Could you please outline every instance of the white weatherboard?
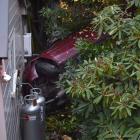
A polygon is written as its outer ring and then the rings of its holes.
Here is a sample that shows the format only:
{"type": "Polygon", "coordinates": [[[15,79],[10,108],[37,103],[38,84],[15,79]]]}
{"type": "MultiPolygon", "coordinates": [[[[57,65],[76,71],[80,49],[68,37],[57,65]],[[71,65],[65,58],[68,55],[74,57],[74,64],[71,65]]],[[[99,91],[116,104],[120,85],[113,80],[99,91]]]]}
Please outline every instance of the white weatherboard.
{"type": "Polygon", "coordinates": [[[24,55],[25,57],[29,57],[32,56],[32,50],[31,39],[31,35],[32,37],[31,33],[26,33],[24,36],[24,55]]]}

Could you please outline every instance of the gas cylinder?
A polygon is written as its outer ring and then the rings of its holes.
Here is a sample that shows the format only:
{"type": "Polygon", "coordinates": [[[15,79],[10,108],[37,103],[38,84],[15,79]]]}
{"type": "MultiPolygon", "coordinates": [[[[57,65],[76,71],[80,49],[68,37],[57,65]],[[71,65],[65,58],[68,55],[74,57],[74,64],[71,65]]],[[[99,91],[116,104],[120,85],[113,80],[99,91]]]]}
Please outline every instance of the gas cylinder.
{"type": "Polygon", "coordinates": [[[22,105],[21,112],[21,134],[22,140],[43,140],[43,137],[41,131],[42,131],[41,124],[41,118],[40,113],[41,111],[40,106],[41,105],[37,104],[37,99],[35,95],[28,95],[24,97],[24,104],[22,105]]]}
{"type": "Polygon", "coordinates": [[[43,138],[42,139],[46,138],[45,137],[45,109],[46,111],[45,103],[45,99],[43,95],[42,97],[42,92],[40,88],[33,88],[30,90],[30,94],[31,94],[35,96],[36,96],[37,102],[38,105],[39,103],[40,107],[41,111],[40,111],[41,125],[41,133],[43,134],[41,134],[43,138]]]}
{"type": "Polygon", "coordinates": [[[45,118],[45,107],[46,109],[45,104],[45,99],[43,95],[42,96],[42,92],[40,88],[33,88],[30,90],[30,94],[34,94],[32,95],[36,96],[37,102],[37,104],[39,104],[41,109],[41,113],[40,115],[41,117],[41,121],[44,122],[45,118]]]}

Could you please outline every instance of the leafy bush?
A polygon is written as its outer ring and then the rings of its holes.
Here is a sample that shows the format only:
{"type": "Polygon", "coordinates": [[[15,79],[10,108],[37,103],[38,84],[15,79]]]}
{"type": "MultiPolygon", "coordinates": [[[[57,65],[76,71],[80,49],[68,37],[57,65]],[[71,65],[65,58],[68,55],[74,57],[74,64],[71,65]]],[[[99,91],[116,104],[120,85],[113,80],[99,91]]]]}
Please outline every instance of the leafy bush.
{"type": "MultiPolygon", "coordinates": [[[[120,0],[62,0],[58,2],[54,8],[50,8],[47,6],[44,7],[40,12],[44,19],[44,27],[47,37],[48,42],[51,43],[58,39],[62,39],[68,35],[69,33],[74,32],[78,30],[82,27],[85,26],[90,23],[92,18],[96,13],[96,11],[98,11],[102,8],[113,3],[122,4],[126,3],[124,0],[123,2],[120,0]]],[[[54,2],[53,0],[52,2],[54,2]]]]}
{"type": "Polygon", "coordinates": [[[133,0],[129,2],[132,4],[130,5],[135,5],[136,7],[140,7],[140,0],[133,0]]]}
{"type": "Polygon", "coordinates": [[[42,16],[44,17],[44,24],[45,30],[48,40],[48,42],[52,43],[53,42],[58,39],[62,39],[68,35],[72,32],[74,32],[80,29],[82,27],[87,25],[85,24],[89,24],[93,16],[93,14],[91,10],[91,8],[88,8],[83,5],[77,4],[72,4],[72,5],[67,3],[63,1],[61,1],[55,8],[51,8],[45,7],[40,11],[42,16]]]}
{"type": "Polygon", "coordinates": [[[60,85],[64,87],[69,95],[73,98],[73,104],[75,108],[73,109],[73,113],[79,120],[79,124],[83,130],[81,139],[85,140],[107,140],[105,139],[114,140],[138,140],[140,137],[140,130],[139,126],[140,122],[139,116],[140,100],[140,21],[140,15],[137,15],[134,17],[126,12],[127,11],[116,5],[106,7],[94,17],[92,22],[93,30],[98,32],[99,37],[104,33],[109,34],[110,38],[105,42],[99,45],[95,44],[92,44],[85,40],[81,40],[81,39],[76,42],[76,46],[79,50],[83,59],[82,63],[75,66],[74,64],[68,63],[66,68],[66,72],[60,76],[60,85]]]}
{"type": "Polygon", "coordinates": [[[48,38],[48,40],[52,41],[52,42],[58,39],[61,39],[68,35],[70,31],[61,25],[65,24],[65,21],[61,19],[64,18],[65,18],[69,16],[67,11],[63,10],[59,8],[53,9],[47,8],[43,8],[41,11],[42,16],[45,18],[45,24],[46,34],[48,38]]]}

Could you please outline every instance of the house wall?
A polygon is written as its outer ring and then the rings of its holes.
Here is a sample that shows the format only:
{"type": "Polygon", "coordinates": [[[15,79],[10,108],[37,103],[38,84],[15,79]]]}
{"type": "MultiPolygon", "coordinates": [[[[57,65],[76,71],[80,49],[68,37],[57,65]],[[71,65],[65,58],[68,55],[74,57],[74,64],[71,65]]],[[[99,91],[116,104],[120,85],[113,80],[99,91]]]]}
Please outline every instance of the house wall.
{"type": "MultiPolygon", "coordinates": [[[[19,118],[20,98],[20,90],[17,89],[16,95],[15,98],[12,98],[11,94],[13,91],[13,75],[17,69],[19,73],[19,75],[21,75],[24,67],[24,59],[23,52],[24,54],[23,47],[23,37],[22,20],[20,7],[18,1],[19,0],[9,0],[8,7],[8,27],[7,34],[8,32],[7,43],[7,53],[7,58],[4,59],[4,61],[6,73],[12,77],[10,81],[6,82],[2,80],[0,80],[1,91],[3,100],[4,114],[3,114],[5,121],[6,135],[7,139],[5,140],[20,140],[19,118]]],[[[1,114],[0,116],[1,118],[1,114]]]]}
{"type": "Polygon", "coordinates": [[[0,88],[0,127],[1,125],[0,134],[0,139],[3,140],[7,140],[6,130],[5,132],[6,129],[5,124],[5,118],[4,111],[3,102],[3,98],[1,92],[2,94],[1,85],[0,88]]]}
{"type": "Polygon", "coordinates": [[[7,25],[8,21],[8,11],[7,13],[8,9],[8,0],[0,0],[0,49],[1,47],[0,53],[0,57],[4,57],[7,56],[7,44],[8,30],[8,23],[7,25]]]}

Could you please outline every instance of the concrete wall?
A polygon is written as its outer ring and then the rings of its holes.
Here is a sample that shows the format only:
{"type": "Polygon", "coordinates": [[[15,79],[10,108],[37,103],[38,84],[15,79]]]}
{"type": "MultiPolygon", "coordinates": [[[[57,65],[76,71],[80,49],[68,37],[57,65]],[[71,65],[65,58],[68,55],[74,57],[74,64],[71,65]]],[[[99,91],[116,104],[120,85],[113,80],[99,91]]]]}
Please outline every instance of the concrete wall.
{"type": "MultiPolygon", "coordinates": [[[[10,81],[8,82],[4,82],[1,78],[0,83],[0,90],[1,88],[0,95],[0,124],[3,123],[2,124],[4,128],[3,129],[3,134],[5,138],[3,139],[0,138],[0,140],[20,140],[19,118],[19,109],[20,105],[19,101],[20,97],[20,91],[17,90],[15,98],[13,98],[12,99],[11,94],[13,90],[13,75],[17,69],[21,76],[24,66],[24,59],[23,52],[24,54],[23,47],[23,33],[22,24],[21,9],[19,5],[18,0],[9,0],[7,4],[8,4],[8,12],[7,10],[8,15],[4,15],[8,17],[8,19],[6,25],[8,25],[8,29],[3,31],[7,32],[8,33],[3,33],[8,35],[7,38],[6,43],[2,42],[1,43],[0,45],[3,45],[3,49],[4,47],[7,54],[7,58],[4,59],[5,67],[7,75],[8,74],[12,77],[10,81]],[[1,118],[4,119],[4,122],[1,121],[1,118]],[[5,127],[4,125],[5,123],[5,127]],[[6,137],[5,135],[6,133],[6,137]]],[[[1,22],[2,18],[0,15],[0,20],[1,22]]],[[[2,6],[7,6],[6,3],[2,6]]],[[[8,0],[3,0],[6,1],[8,0]]],[[[2,57],[1,53],[0,54],[2,57]]],[[[1,25],[0,27],[1,29],[1,25]]],[[[1,39],[1,35],[0,37],[1,39]]],[[[0,135],[1,137],[1,133],[0,135]]]]}

